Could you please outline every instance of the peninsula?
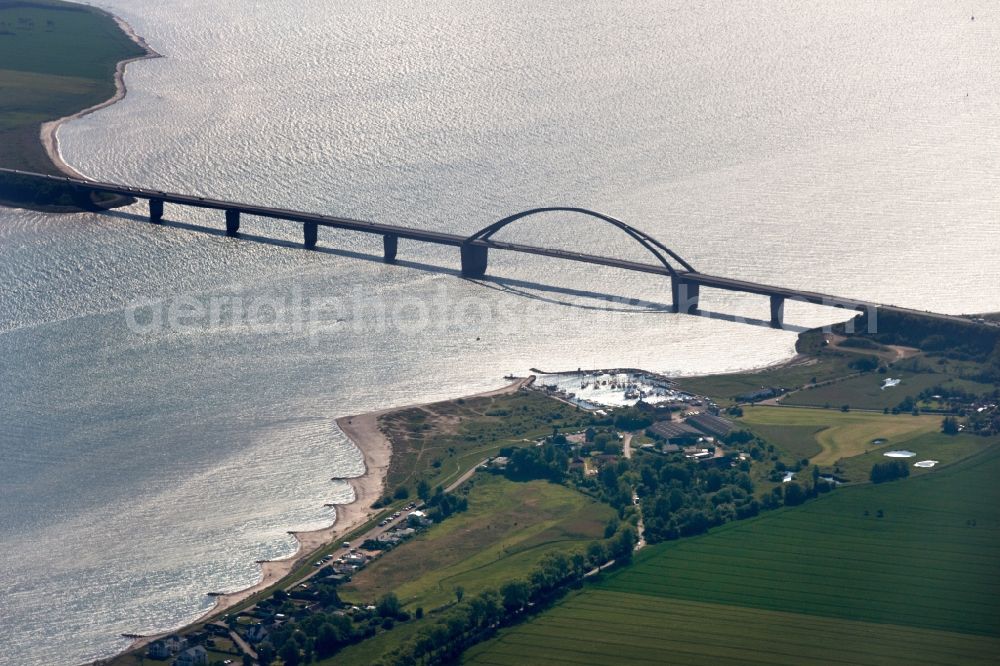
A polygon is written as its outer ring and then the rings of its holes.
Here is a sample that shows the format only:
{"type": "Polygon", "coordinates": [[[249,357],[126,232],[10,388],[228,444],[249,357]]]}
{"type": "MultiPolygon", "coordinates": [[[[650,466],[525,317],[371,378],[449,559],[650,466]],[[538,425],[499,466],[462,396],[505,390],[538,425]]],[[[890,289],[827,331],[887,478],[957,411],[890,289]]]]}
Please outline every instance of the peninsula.
{"type": "MultiPolygon", "coordinates": [[[[63,122],[98,110],[121,99],[125,93],[123,77],[126,65],[134,61],[158,56],[124,21],[98,8],[57,0],[0,0],[0,104],[0,167],[77,178],[83,177],[62,161],[55,133],[63,122]]],[[[31,208],[53,212],[70,212],[80,210],[56,186],[45,188],[33,183],[22,183],[14,176],[4,176],[0,181],[0,205],[31,208]]],[[[105,195],[96,206],[104,208],[129,203],[129,197],[105,195]]]]}
{"type": "Polygon", "coordinates": [[[673,380],[632,369],[549,374],[548,382],[523,380],[486,394],[341,418],[337,423],[365,454],[367,473],[354,483],[359,500],[344,508],[334,527],[305,538],[295,559],[267,565],[260,586],[221,598],[213,613],[177,633],[147,638],[111,663],[128,666],[202,649],[209,663],[299,664],[540,663],[557,657],[577,663],[619,663],[685,657],[685,663],[745,663],[745,659],[766,661],[772,650],[808,662],[833,652],[849,654],[853,663],[909,663],[916,653],[985,664],[998,646],[996,597],[976,590],[998,582],[990,559],[969,560],[968,554],[996,551],[993,479],[1000,466],[1000,331],[984,324],[978,344],[963,326],[949,330],[932,318],[870,335],[814,330],[800,335],[795,359],[760,371],[673,380]],[[580,397],[610,390],[641,395],[634,405],[584,410],[580,397]],[[733,628],[721,634],[701,634],[692,650],[699,619],[733,628]],[[886,539],[916,546],[885,562],[886,539]]]}

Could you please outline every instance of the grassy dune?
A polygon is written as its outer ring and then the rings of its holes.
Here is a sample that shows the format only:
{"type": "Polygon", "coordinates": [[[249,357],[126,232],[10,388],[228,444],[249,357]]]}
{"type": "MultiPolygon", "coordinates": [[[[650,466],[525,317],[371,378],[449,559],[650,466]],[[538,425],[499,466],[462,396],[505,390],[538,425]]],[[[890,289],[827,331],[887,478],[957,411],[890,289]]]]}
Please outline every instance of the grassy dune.
{"type": "Polygon", "coordinates": [[[645,549],[634,564],[526,624],[503,632],[497,639],[471,650],[466,659],[472,664],[555,663],[675,663],[679,664],[762,663],[901,664],[994,663],[1000,648],[1000,493],[996,480],[1000,470],[1000,446],[995,446],[950,467],[901,482],[843,489],[803,506],[728,525],[705,536],[645,549]]]}
{"type": "Polygon", "coordinates": [[[386,484],[389,490],[405,485],[413,493],[419,480],[423,479],[433,487],[450,483],[460,476],[463,471],[505,446],[522,445],[527,441],[551,433],[553,426],[568,427],[583,427],[590,423],[592,418],[570,406],[534,392],[521,391],[513,394],[443,402],[397,411],[380,417],[379,425],[392,442],[393,452],[386,484]]]}

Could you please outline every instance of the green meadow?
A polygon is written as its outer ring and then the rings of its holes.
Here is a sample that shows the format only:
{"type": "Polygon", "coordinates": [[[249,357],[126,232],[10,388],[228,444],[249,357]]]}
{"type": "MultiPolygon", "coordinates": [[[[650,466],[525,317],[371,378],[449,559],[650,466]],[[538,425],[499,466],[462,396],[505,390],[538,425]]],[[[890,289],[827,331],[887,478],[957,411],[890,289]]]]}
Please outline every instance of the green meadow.
{"type": "Polygon", "coordinates": [[[902,481],[845,488],[799,507],[776,511],[751,520],[732,523],[703,536],[647,548],[639,553],[636,563],[575,594],[525,624],[502,631],[498,637],[467,652],[467,664],[595,663],[670,664],[994,664],[1000,651],[1000,527],[1000,446],[994,445],[951,466],[902,481]]]}
{"type": "Polygon", "coordinates": [[[849,365],[850,361],[856,359],[858,355],[847,353],[822,353],[812,357],[806,362],[800,362],[752,372],[701,376],[681,378],[678,383],[682,389],[715,398],[721,404],[732,403],[735,396],[774,386],[792,389],[808,384],[815,380],[821,382],[850,375],[856,372],[849,365]]]}
{"type": "Polygon", "coordinates": [[[796,458],[809,458],[811,463],[823,466],[833,465],[843,458],[860,455],[883,446],[872,442],[880,439],[892,447],[901,447],[912,438],[940,431],[941,417],[928,415],[914,416],[910,414],[890,415],[866,412],[844,412],[837,410],[755,406],[745,408],[741,422],[767,440],[796,458]]]}
{"type": "Polygon", "coordinates": [[[496,587],[531,570],[546,552],[583,550],[590,541],[603,537],[605,525],[616,515],[613,509],[574,490],[544,481],[513,482],[498,476],[479,474],[469,494],[469,508],[396,548],[354,576],[351,582],[340,588],[341,598],[354,602],[371,602],[392,591],[411,609],[420,606],[430,609],[453,601],[456,585],[473,594],[487,587],[496,587]]]}
{"type": "Polygon", "coordinates": [[[928,372],[916,373],[891,367],[886,374],[868,373],[815,388],[802,390],[789,395],[782,399],[782,404],[839,408],[846,404],[854,408],[879,410],[896,407],[908,396],[915,398],[924,390],[937,386],[953,390],[957,389],[976,394],[988,393],[995,389],[993,385],[969,380],[940,372],[928,372]],[[883,380],[889,377],[901,380],[900,384],[883,389],[883,380]]]}

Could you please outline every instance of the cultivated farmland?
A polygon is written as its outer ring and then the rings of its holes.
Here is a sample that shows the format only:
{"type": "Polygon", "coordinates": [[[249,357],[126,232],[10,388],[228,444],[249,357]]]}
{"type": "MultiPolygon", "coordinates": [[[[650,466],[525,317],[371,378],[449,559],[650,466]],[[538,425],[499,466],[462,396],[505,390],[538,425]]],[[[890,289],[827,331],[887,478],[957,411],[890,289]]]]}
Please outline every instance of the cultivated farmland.
{"type": "Polygon", "coordinates": [[[528,623],[502,632],[499,637],[468,652],[467,661],[474,664],[573,663],[683,664],[754,663],[891,664],[994,663],[1000,648],[1000,496],[996,480],[1000,470],[1000,446],[993,447],[942,470],[904,481],[842,489],[800,507],[773,512],[756,519],[726,525],[704,536],[648,548],[639,554],[636,563],[573,596],[528,623]]]}

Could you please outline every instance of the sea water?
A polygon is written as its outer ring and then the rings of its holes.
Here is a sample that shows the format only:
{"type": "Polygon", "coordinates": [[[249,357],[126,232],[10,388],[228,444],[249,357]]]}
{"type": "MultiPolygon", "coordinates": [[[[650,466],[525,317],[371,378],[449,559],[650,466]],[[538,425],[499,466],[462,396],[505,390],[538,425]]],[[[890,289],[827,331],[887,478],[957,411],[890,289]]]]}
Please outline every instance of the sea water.
{"type": "MultiPolygon", "coordinates": [[[[58,135],[65,160],[92,178],[465,234],[528,206],[571,205],[605,211],[653,235],[705,272],[950,313],[1000,311],[1000,93],[1000,12],[945,3],[790,2],[576,3],[103,0],[165,57],[129,67],[125,101],[62,127],[58,135]]],[[[8,664],[78,663],[113,653],[129,643],[119,634],[164,631],[189,621],[211,607],[210,591],[233,591],[257,582],[260,559],[290,556],[297,546],[286,531],[327,526],[335,514],[323,504],[350,501],[350,486],[330,479],[361,473],[361,457],[333,423],[339,415],[466,394],[498,386],[506,373],[637,366],[672,375],[759,367],[791,356],[797,330],[842,318],[832,310],[789,303],[786,331],[768,329],[766,298],[704,290],[701,305],[712,317],[671,315],[668,282],[661,278],[525,255],[491,253],[488,281],[461,280],[456,249],[401,242],[399,264],[384,265],[378,238],[322,230],[319,252],[303,251],[295,224],[244,217],[245,240],[224,238],[220,213],[167,207],[165,225],[148,225],[141,205],[104,215],[56,216],[0,209],[0,653],[8,664]]],[[[553,215],[523,220],[497,237],[650,262],[625,235],[592,219],[553,215]]]]}

